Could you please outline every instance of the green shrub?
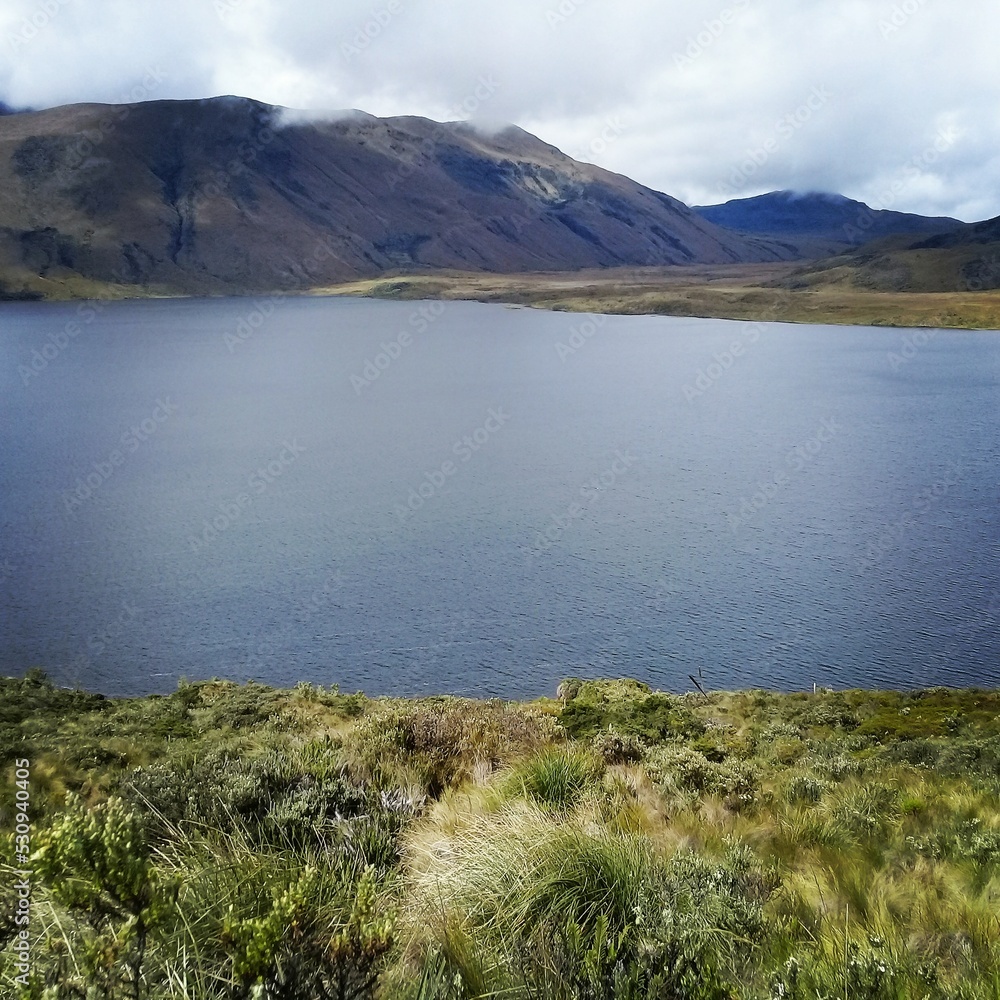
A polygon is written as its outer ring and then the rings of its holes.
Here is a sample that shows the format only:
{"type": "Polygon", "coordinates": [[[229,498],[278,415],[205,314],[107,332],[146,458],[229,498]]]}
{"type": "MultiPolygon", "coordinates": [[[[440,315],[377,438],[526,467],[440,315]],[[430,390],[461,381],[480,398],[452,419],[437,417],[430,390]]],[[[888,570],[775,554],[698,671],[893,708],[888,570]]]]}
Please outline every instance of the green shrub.
{"type": "Polygon", "coordinates": [[[650,771],[658,779],[664,791],[681,790],[702,795],[715,795],[723,798],[728,806],[736,810],[754,803],[760,782],[760,775],[756,766],[748,761],[730,760],[720,763],[711,761],[701,753],[687,746],[677,746],[668,748],[659,748],[649,756],[650,771]]]}
{"type": "Polygon", "coordinates": [[[83,918],[77,934],[76,949],[82,960],[82,985],[100,984],[109,996],[129,984],[132,994],[138,998],[150,936],[171,917],[179,886],[178,880],[163,878],[154,865],[152,847],[142,815],[119,799],[112,799],[90,810],[74,799],[49,827],[39,831],[32,860],[35,874],[53,901],[83,918]]]}
{"type": "Polygon", "coordinates": [[[446,911],[424,955],[439,989],[452,977],[466,986],[466,993],[434,992],[432,996],[481,996],[486,984],[491,995],[566,998],[687,998],[721,1000],[732,996],[738,984],[752,979],[762,956],[757,944],[768,933],[764,908],[777,883],[745,849],[734,848],[721,864],[684,852],[668,860],[659,859],[646,839],[630,835],[592,835],[564,826],[541,833],[517,832],[460,843],[447,862],[447,870],[425,887],[446,911]],[[471,961],[468,945],[456,956],[448,935],[458,916],[476,949],[471,961]]]}
{"type": "Polygon", "coordinates": [[[851,710],[842,694],[837,694],[807,708],[800,717],[801,724],[808,727],[820,727],[846,730],[850,731],[856,729],[860,723],[857,715],[851,710]]]}
{"type": "Polygon", "coordinates": [[[649,742],[658,742],[677,737],[693,737],[704,732],[705,726],[681,698],[660,692],[652,692],[644,685],[602,682],[584,682],[580,687],[575,697],[564,706],[558,717],[561,725],[570,735],[578,738],[593,737],[599,732],[611,728],[623,735],[639,737],[649,742]]]}
{"type": "Polygon", "coordinates": [[[591,745],[595,754],[607,764],[612,765],[637,763],[643,759],[645,750],[641,740],[634,736],[619,733],[611,728],[600,732],[594,736],[591,745]]]}
{"type": "Polygon", "coordinates": [[[133,771],[121,787],[122,795],[152,813],[151,821],[161,837],[169,837],[173,827],[196,828],[225,834],[239,827],[256,846],[302,851],[311,849],[345,850],[367,864],[383,869],[393,866],[398,858],[397,838],[408,820],[419,812],[422,803],[399,791],[378,789],[352,782],[336,764],[336,751],[321,752],[311,745],[299,754],[271,752],[259,759],[234,758],[223,752],[209,754],[187,767],[179,765],[154,765],[133,771]]]}
{"type": "Polygon", "coordinates": [[[803,802],[818,803],[829,789],[829,784],[810,775],[797,775],[788,782],[785,791],[785,799],[791,803],[803,802]]]}
{"type": "Polygon", "coordinates": [[[113,708],[114,703],[102,695],[55,687],[42,670],[31,669],[24,678],[0,677],[0,766],[17,757],[33,757],[44,744],[44,734],[55,732],[65,720],[92,713],[101,713],[113,708]]]}
{"type": "Polygon", "coordinates": [[[884,838],[900,814],[900,790],[876,782],[868,783],[847,789],[833,805],[833,817],[836,825],[854,838],[884,838]]]}
{"type": "Polygon", "coordinates": [[[957,998],[955,994],[945,994],[937,990],[932,976],[920,975],[910,962],[895,954],[877,939],[864,948],[852,940],[835,948],[816,948],[794,955],[771,977],[770,1000],[817,1000],[825,997],[830,999],[847,997],[853,1000],[909,1000],[913,998],[957,998]]]}
{"type": "Polygon", "coordinates": [[[849,779],[862,776],[867,769],[866,763],[857,758],[841,754],[825,759],[818,759],[814,765],[814,770],[819,774],[834,782],[842,782],[849,779]]]}

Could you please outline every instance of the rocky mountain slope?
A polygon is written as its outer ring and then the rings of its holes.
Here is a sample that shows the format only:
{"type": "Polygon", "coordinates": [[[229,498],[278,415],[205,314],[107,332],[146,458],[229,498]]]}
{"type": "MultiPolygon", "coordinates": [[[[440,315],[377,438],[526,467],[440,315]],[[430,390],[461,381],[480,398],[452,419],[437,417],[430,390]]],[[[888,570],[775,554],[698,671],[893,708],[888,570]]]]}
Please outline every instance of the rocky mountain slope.
{"type": "Polygon", "coordinates": [[[195,101],[160,101],[124,106],[76,105],[0,117],[0,279],[8,292],[83,294],[99,284],[113,283],[152,292],[204,293],[299,289],[387,273],[448,269],[506,273],[616,266],[777,261],[805,256],[794,239],[774,240],[720,229],[675,199],[595,166],[581,163],[515,126],[488,135],[464,123],[440,124],[417,117],[382,119],[351,111],[322,121],[239,97],[195,101]]]}

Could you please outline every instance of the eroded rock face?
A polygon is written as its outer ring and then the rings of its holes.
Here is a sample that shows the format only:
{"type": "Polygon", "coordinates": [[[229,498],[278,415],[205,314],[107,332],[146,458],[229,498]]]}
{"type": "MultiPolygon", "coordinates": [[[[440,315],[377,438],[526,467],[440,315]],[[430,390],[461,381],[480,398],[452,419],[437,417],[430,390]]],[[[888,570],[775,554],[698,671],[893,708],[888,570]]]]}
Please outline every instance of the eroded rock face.
{"type": "Polygon", "coordinates": [[[297,289],[400,270],[455,269],[500,272],[573,269],[599,266],[747,262],[793,259],[802,255],[793,243],[721,230],[676,200],[597,167],[578,162],[515,126],[487,135],[464,123],[440,124],[419,118],[380,119],[354,111],[319,121],[246,99],[219,98],[200,101],[159,101],[123,106],[79,105],[0,117],[0,273],[85,278],[193,292],[297,289]]]}

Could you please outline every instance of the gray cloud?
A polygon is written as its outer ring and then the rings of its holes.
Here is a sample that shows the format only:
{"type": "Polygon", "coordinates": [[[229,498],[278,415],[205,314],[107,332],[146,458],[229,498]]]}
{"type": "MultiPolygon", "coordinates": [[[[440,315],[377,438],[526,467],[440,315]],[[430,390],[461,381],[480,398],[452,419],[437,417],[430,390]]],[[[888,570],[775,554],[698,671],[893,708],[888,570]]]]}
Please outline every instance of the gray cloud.
{"type": "Polygon", "coordinates": [[[372,113],[514,121],[567,151],[693,203],[709,203],[779,188],[834,190],[885,207],[971,219],[999,216],[1000,76],[994,71],[1000,12],[993,0],[966,0],[960,5],[931,0],[693,0],[683,5],[644,0],[509,0],[497,5],[459,0],[306,0],[144,0],[7,0],[0,12],[0,99],[16,106],[44,107],[80,101],[199,97],[233,93],[301,109],[358,108],[372,113]],[[163,77],[152,89],[144,85],[152,73],[163,77]]]}

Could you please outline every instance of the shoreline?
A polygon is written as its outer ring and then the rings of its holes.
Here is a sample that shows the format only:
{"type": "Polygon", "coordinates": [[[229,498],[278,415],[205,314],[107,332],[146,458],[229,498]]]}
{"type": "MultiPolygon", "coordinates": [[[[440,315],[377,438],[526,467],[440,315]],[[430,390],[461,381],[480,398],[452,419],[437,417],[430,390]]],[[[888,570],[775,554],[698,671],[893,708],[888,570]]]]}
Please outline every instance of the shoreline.
{"type": "Polygon", "coordinates": [[[807,688],[782,690],[765,687],[730,688],[691,688],[681,692],[659,689],[639,679],[626,677],[564,678],[552,692],[507,698],[491,695],[478,696],[447,691],[436,691],[417,694],[370,693],[364,690],[342,691],[338,682],[325,685],[302,679],[292,686],[282,686],[252,679],[240,680],[216,676],[192,679],[183,676],[177,679],[176,687],[167,691],[131,694],[112,694],[92,687],[62,684],[43,668],[33,667],[18,675],[0,675],[0,687],[27,683],[43,685],[59,692],[77,694],[118,704],[171,698],[177,690],[188,688],[215,688],[233,691],[254,690],[276,696],[293,696],[298,692],[309,690],[355,699],[371,704],[460,702],[482,705],[499,702],[507,705],[541,706],[562,701],[560,690],[567,686],[584,684],[622,686],[634,692],[682,700],[687,699],[709,703],[715,700],[763,696],[777,700],[797,700],[838,696],[856,699],[865,697],[901,699],[968,696],[974,698],[1000,695],[1000,687],[974,685],[956,686],[939,684],[905,688],[901,687],[859,688],[855,687],[833,688],[814,684],[812,691],[807,688]]]}
{"type": "Polygon", "coordinates": [[[774,264],[694,265],[644,268],[626,267],[566,272],[536,272],[517,274],[466,272],[422,272],[389,274],[305,289],[181,293],[165,288],[142,288],[76,280],[26,279],[23,290],[9,293],[0,302],[218,298],[257,298],[268,295],[350,297],[401,300],[474,301],[536,308],[559,312],[598,313],[607,315],[660,316],[819,325],[1000,331],[1000,291],[962,292],[871,291],[848,283],[808,284],[797,277],[806,261],[774,264]]]}
{"type": "Polygon", "coordinates": [[[435,274],[407,274],[348,282],[313,290],[311,294],[402,300],[467,300],[568,312],[720,319],[749,322],[923,329],[1000,330],[1000,292],[891,292],[869,291],[846,285],[791,287],[803,262],[791,264],[678,266],[670,268],[625,268],[567,273],[550,272],[521,275],[435,274]]]}

